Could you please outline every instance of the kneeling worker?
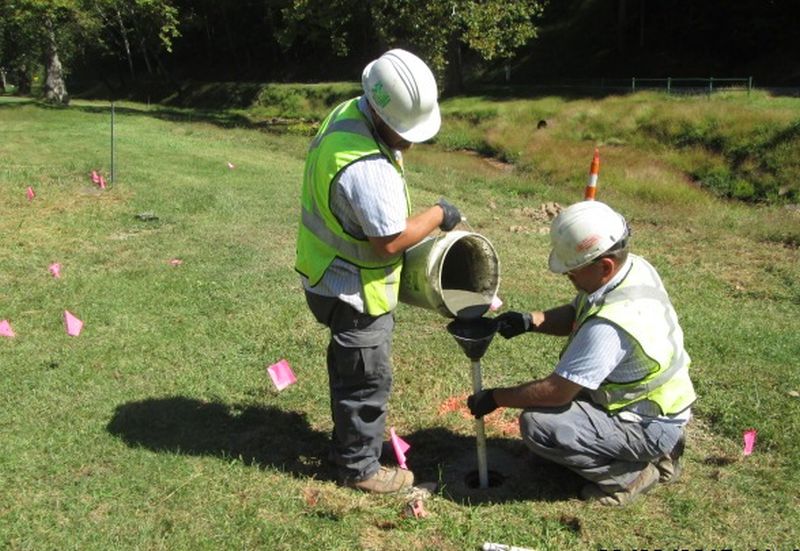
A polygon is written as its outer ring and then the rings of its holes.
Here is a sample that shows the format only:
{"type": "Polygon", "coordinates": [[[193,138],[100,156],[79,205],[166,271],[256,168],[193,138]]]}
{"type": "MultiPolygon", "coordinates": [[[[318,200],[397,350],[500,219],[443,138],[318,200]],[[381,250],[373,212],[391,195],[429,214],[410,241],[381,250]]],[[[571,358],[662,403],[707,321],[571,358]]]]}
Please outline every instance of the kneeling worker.
{"type": "Polygon", "coordinates": [[[535,455],[567,467],[591,482],[580,491],[583,499],[596,499],[604,505],[625,505],[660,482],[673,482],[680,474],[679,459],[683,451],[684,431],[696,395],[688,371],[690,359],[684,348],[682,328],[658,273],[646,260],[628,252],[629,230],[625,219],[605,204],[589,200],[572,205],[560,213],[551,223],[550,271],[567,275],[579,293],[573,302],[544,312],[507,312],[497,317],[498,331],[507,339],[530,331],[569,337],[556,367],[549,376],[513,387],[481,390],[468,398],[469,409],[478,418],[502,406],[524,409],[520,417],[521,436],[527,446],[535,455]]]}

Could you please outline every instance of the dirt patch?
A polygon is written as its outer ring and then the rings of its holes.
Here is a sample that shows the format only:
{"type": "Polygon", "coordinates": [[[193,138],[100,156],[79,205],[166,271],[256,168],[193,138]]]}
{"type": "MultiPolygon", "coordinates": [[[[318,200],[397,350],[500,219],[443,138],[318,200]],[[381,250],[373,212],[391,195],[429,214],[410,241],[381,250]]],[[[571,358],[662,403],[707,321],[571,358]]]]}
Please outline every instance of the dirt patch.
{"type": "Polygon", "coordinates": [[[489,157],[483,157],[484,162],[485,162],[492,167],[502,172],[508,173],[514,171],[514,165],[500,160],[495,158],[489,157]]]}
{"type": "Polygon", "coordinates": [[[511,173],[514,169],[514,165],[496,158],[483,155],[476,151],[465,149],[464,150],[460,150],[463,154],[480,159],[484,163],[496,170],[505,173],[511,173]]]}
{"type": "MultiPolygon", "coordinates": [[[[484,421],[487,432],[505,436],[519,436],[519,426],[516,414],[511,418],[508,417],[507,408],[500,407],[494,412],[484,417],[484,421]]],[[[468,394],[461,394],[463,395],[452,396],[444,400],[439,406],[437,411],[440,416],[452,413],[464,419],[472,420],[474,418],[470,412],[466,404],[468,394]]]]}
{"type": "Polygon", "coordinates": [[[508,231],[511,233],[536,234],[544,235],[549,233],[550,222],[564,209],[559,203],[553,202],[542,203],[539,207],[526,207],[511,209],[511,214],[515,220],[520,220],[522,223],[509,226],[508,231]]]}

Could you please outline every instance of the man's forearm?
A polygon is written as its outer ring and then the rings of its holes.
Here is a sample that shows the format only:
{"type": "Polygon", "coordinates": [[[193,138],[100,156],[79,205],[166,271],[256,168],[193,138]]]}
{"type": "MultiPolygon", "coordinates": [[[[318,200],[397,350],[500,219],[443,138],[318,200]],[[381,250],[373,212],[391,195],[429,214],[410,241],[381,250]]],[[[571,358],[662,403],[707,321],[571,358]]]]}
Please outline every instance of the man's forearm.
{"type": "Polygon", "coordinates": [[[583,387],[559,376],[554,373],[544,379],[533,381],[514,387],[493,389],[493,397],[498,406],[524,409],[539,407],[557,407],[569,404],[583,387]]]}
{"type": "Polygon", "coordinates": [[[407,220],[406,227],[402,232],[391,236],[381,237],[369,237],[370,242],[375,250],[379,254],[385,257],[390,257],[403,252],[421,241],[435,230],[442,223],[443,211],[441,207],[437,206],[433,206],[407,220]]]}
{"type": "Polygon", "coordinates": [[[531,331],[546,334],[558,336],[567,336],[571,333],[575,319],[575,310],[571,304],[566,304],[559,307],[546,311],[539,311],[531,312],[532,320],[531,331]]]}

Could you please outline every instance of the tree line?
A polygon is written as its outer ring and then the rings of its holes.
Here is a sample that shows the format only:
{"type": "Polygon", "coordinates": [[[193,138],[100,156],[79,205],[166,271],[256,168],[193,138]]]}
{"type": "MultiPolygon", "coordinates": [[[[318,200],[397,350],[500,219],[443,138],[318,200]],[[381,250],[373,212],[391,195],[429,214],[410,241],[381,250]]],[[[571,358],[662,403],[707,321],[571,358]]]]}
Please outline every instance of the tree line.
{"type": "Polygon", "coordinates": [[[184,79],[211,81],[355,80],[363,65],[390,47],[407,47],[428,61],[447,92],[460,92],[466,78],[486,78],[492,69],[498,74],[514,65],[516,78],[530,81],[560,74],[612,76],[635,70],[641,77],[654,72],[675,71],[748,71],[753,74],[798,76],[792,27],[800,14],[800,2],[789,0],[703,0],[514,0],[139,0],[0,0],[0,86],[14,85],[19,93],[30,93],[39,78],[43,95],[52,102],[67,103],[69,87],[100,83],[113,93],[156,82],[176,86],[184,79]]]}
{"type": "Polygon", "coordinates": [[[509,57],[536,34],[535,20],[543,8],[540,0],[501,1],[458,0],[454,1],[375,0],[370,2],[343,0],[2,0],[0,7],[0,61],[4,82],[11,80],[20,92],[29,93],[37,68],[43,67],[43,95],[52,102],[68,102],[67,76],[71,74],[124,85],[141,78],[179,79],[182,75],[170,58],[190,59],[189,66],[205,68],[205,80],[228,80],[274,78],[278,75],[310,78],[316,73],[325,76],[325,60],[351,60],[346,65],[363,61],[389,45],[412,45],[441,75],[449,67],[455,71],[455,83],[460,78],[459,51],[463,46],[486,60],[509,57]]]}

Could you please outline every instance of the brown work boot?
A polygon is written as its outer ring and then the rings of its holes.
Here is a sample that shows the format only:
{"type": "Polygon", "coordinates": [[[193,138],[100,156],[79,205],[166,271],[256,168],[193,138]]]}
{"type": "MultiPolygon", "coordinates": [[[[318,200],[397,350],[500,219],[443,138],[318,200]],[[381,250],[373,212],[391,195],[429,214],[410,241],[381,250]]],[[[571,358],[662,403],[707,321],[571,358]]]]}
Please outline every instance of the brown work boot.
{"type": "Polygon", "coordinates": [[[379,493],[394,493],[411,488],[414,482],[414,476],[411,471],[397,467],[389,467],[381,466],[378,471],[368,478],[360,481],[348,480],[344,483],[345,486],[361,490],[366,492],[379,493]]]}
{"type": "Polygon", "coordinates": [[[653,462],[660,474],[659,481],[664,484],[670,484],[676,482],[680,477],[682,473],[682,468],[681,457],[683,454],[685,446],[685,436],[682,435],[669,455],[664,456],[653,462]]]}
{"type": "Polygon", "coordinates": [[[581,498],[585,500],[596,500],[601,504],[607,506],[625,506],[632,502],[640,495],[645,493],[654,487],[659,482],[659,470],[652,464],[648,464],[638,476],[626,489],[611,493],[607,493],[599,486],[595,484],[589,484],[583,487],[581,491],[581,498]]]}
{"type": "Polygon", "coordinates": [[[666,456],[659,459],[653,463],[659,472],[659,482],[665,484],[671,484],[679,480],[682,473],[682,465],[679,459],[673,459],[668,456],[666,456]]]}

